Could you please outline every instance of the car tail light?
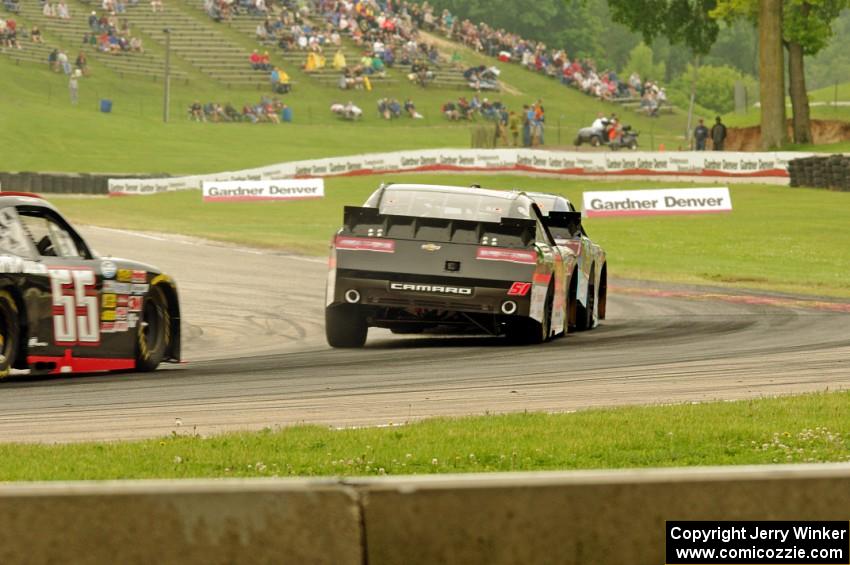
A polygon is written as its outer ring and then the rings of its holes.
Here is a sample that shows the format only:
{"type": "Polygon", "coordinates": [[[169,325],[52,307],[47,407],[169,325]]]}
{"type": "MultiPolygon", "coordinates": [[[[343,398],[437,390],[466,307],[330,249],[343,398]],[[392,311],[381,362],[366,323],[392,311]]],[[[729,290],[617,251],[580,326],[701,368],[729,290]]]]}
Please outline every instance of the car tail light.
{"type": "Polygon", "coordinates": [[[334,243],[337,250],[354,250],[369,251],[387,253],[394,253],[395,249],[395,241],[386,239],[349,237],[347,236],[337,236],[334,243]]]}
{"type": "Polygon", "coordinates": [[[483,260],[500,261],[534,265],[537,261],[537,252],[530,250],[521,250],[501,248],[478,247],[476,255],[476,259],[483,260]]]}

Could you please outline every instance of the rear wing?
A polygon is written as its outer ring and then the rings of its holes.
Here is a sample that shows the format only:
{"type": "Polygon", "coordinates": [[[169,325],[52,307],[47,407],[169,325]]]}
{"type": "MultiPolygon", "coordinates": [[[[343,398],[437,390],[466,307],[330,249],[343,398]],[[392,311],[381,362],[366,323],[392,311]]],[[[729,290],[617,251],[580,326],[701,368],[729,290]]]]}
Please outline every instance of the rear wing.
{"type": "Polygon", "coordinates": [[[536,239],[536,221],[532,219],[503,218],[498,222],[490,222],[383,214],[379,213],[378,208],[368,207],[345,206],[344,211],[344,220],[343,235],[362,236],[449,243],[527,248],[533,245],[536,239]]]}

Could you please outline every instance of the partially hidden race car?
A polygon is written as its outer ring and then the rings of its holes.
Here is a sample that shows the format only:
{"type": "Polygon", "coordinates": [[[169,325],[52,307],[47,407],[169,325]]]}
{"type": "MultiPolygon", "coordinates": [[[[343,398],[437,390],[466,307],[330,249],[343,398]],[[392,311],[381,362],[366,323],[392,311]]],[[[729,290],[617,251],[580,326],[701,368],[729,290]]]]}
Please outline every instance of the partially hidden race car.
{"type": "Polygon", "coordinates": [[[0,193],[0,378],[9,376],[11,369],[29,369],[32,374],[111,371],[116,370],[152,371],[163,361],[179,362],[180,358],[180,311],[175,281],[155,268],[123,259],[98,257],[79,234],[50,203],[36,196],[23,193],[0,193]]]}
{"type": "Polygon", "coordinates": [[[539,343],[572,330],[589,330],[604,318],[607,295],[607,267],[605,253],[587,237],[581,224],[581,216],[565,198],[536,194],[548,212],[544,214],[533,196],[520,191],[501,191],[470,187],[405,184],[387,184],[375,191],[362,207],[345,206],[343,227],[334,235],[330,253],[325,315],[326,339],[332,347],[362,347],[365,343],[369,327],[389,328],[393,333],[418,333],[429,331],[505,335],[514,343],[539,343]]]}

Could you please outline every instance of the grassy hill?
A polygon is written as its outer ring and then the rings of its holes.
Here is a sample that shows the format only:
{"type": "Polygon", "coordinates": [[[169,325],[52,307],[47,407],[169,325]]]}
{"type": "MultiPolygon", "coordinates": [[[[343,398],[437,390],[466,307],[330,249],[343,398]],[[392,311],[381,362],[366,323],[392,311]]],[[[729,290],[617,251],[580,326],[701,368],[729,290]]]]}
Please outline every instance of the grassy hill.
{"type": "MultiPolygon", "coordinates": [[[[15,62],[6,54],[0,54],[0,72],[5,86],[0,90],[0,143],[3,147],[3,170],[199,173],[256,166],[287,160],[366,152],[429,147],[469,147],[470,123],[448,123],[438,111],[444,101],[474,94],[468,89],[423,89],[407,82],[404,69],[392,70],[394,81],[377,85],[373,91],[343,91],[306,76],[290,60],[285,68],[296,82],[295,91],[281,98],[294,110],[294,124],[218,124],[189,122],[186,110],[192,100],[230,102],[239,107],[270,92],[264,87],[234,86],[229,88],[198,70],[176,55],[174,67],[187,75],[187,80],[172,81],[170,123],[162,124],[162,82],[154,76],[140,77],[114,71],[103,61],[90,58],[93,75],[80,81],[80,105],[70,106],[66,76],[49,71],[46,63],[15,62]],[[384,97],[412,98],[425,119],[387,122],[377,117],[376,101],[384,97]],[[330,114],[328,109],[332,102],[355,101],[364,111],[364,119],[357,123],[342,122],[330,114]],[[113,100],[112,114],[99,113],[99,99],[113,100]]],[[[488,97],[501,99],[513,110],[542,97],[547,111],[547,145],[557,145],[559,121],[561,146],[570,144],[578,128],[589,124],[598,112],[616,112],[642,132],[642,147],[663,143],[670,149],[681,144],[685,118],[680,113],[651,120],[613,104],[602,103],[549,79],[510,64],[501,64],[506,91],[488,97]]],[[[198,11],[193,0],[168,4],[209,29],[210,33],[247,51],[257,46],[250,33],[214,23],[198,11]]],[[[45,33],[45,42],[75,54],[78,46],[65,35],[45,33]]],[[[456,46],[466,65],[494,61],[456,46]]],[[[144,36],[153,53],[162,56],[160,39],[152,34],[144,36]]]]}

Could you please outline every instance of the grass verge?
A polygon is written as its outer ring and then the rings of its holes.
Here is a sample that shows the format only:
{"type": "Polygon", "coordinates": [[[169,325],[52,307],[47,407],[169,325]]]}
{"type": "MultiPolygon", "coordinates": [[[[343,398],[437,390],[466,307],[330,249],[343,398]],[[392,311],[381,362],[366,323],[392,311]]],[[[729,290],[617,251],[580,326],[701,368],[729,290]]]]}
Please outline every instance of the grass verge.
{"type": "Polygon", "coordinates": [[[570,414],[527,413],[429,420],[399,427],[335,430],[313,426],[295,427],[251,433],[232,433],[208,438],[179,434],[160,439],[132,442],[47,445],[39,444],[0,444],[0,477],[1,481],[286,476],[338,476],[625,468],[847,461],[850,457],[850,417],[846,409],[850,393],[838,392],[733,402],[589,410],[570,414]]]}
{"type": "MultiPolygon", "coordinates": [[[[850,298],[850,284],[841,266],[850,263],[850,193],[765,185],[731,186],[734,211],[726,215],[629,217],[588,220],[586,225],[592,237],[607,249],[612,274],[623,277],[731,286],[850,298]]],[[[488,187],[504,189],[517,188],[563,194],[580,204],[582,191],[654,188],[671,185],[642,181],[599,182],[499,175],[476,179],[470,176],[438,175],[402,175],[382,178],[339,178],[326,180],[326,199],[270,203],[203,203],[198,191],[129,198],[85,198],[55,197],[51,198],[74,222],[118,228],[176,233],[241,244],[289,250],[314,255],[325,255],[330,238],[342,221],[342,205],[361,204],[380,182],[414,182],[467,185],[478,180],[488,187]]],[[[101,249],[105,253],[121,254],[121,249],[101,249]]]]}

